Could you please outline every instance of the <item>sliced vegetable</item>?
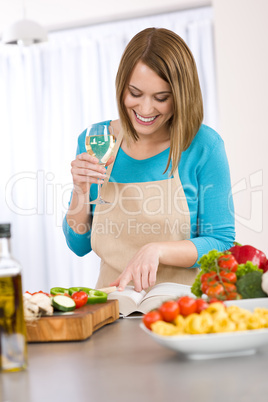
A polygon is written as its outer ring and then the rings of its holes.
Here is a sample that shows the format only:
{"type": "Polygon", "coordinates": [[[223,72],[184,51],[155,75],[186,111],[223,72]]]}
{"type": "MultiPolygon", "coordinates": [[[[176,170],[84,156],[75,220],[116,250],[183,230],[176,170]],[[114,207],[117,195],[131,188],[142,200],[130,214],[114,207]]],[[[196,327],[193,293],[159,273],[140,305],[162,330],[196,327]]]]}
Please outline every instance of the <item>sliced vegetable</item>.
{"type": "Polygon", "coordinates": [[[75,310],[76,306],[75,301],[71,298],[67,296],[63,295],[57,295],[52,298],[52,306],[56,309],[60,311],[67,312],[75,310]]]}
{"type": "Polygon", "coordinates": [[[26,321],[32,321],[36,320],[40,316],[39,312],[39,308],[37,304],[31,302],[29,298],[30,297],[25,297],[25,293],[23,296],[23,301],[24,317],[26,321]]]}
{"type": "Polygon", "coordinates": [[[35,303],[38,307],[39,309],[39,313],[42,315],[52,315],[53,313],[53,308],[51,304],[51,297],[49,297],[49,295],[42,292],[37,292],[33,294],[29,300],[31,303],[35,303]]]}
{"type": "Polygon", "coordinates": [[[26,321],[32,321],[36,320],[41,316],[48,315],[52,315],[53,313],[53,308],[51,304],[51,297],[46,295],[42,292],[35,292],[32,296],[29,292],[25,292],[23,295],[23,300],[24,316],[26,321]]]}
{"type": "Polygon", "coordinates": [[[82,291],[88,294],[89,291],[93,290],[92,288],[82,287],[72,287],[67,290],[70,295],[72,296],[73,293],[80,291],[82,291]]]}
{"type": "Polygon", "coordinates": [[[52,296],[61,295],[67,295],[69,294],[69,290],[67,288],[59,287],[54,287],[50,289],[50,293],[52,296]]]}
{"type": "Polygon", "coordinates": [[[50,294],[46,292],[43,292],[41,289],[40,291],[32,293],[32,295],[41,294],[43,294],[49,297],[50,297],[50,294]]]}
{"type": "Polygon", "coordinates": [[[71,296],[76,292],[82,291],[86,293],[88,296],[87,304],[92,304],[103,303],[107,301],[107,293],[97,290],[91,288],[81,287],[73,287],[69,288],[69,293],[71,296]]]}
{"type": "Polygon", "coordinates": [[[92,304],[105,303],[107,300],[107,294],[104,292],[97,290],[96,290],[93,289],[88,292],[88,297],[87,304],[92,304]]]}

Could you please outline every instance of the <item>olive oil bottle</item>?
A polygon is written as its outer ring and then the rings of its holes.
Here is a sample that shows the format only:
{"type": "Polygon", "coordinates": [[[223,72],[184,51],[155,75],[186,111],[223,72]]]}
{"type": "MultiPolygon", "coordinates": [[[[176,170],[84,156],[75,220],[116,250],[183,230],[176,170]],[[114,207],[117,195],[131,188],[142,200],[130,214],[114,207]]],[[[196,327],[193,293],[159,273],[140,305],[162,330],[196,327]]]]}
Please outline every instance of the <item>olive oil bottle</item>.
{"type": "Polygon", "coordinates": [[[11,237],[10,224],[0,224],[0,371],[18,371],[27,368],[27,350],[26,329],[24,317],[22,291],[21,266],[11,255],[10,240],[11,237]]]}

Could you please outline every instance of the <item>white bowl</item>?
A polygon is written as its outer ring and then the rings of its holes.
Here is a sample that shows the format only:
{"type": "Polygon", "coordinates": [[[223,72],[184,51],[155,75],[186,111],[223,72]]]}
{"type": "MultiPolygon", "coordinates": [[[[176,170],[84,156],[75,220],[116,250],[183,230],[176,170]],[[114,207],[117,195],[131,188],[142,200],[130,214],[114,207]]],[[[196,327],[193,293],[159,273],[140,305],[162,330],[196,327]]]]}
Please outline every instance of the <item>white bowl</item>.
{"type": "MultiPolygon", "coordinates": [[[[142,322],[140,326],[142,330],[158,343],[163,346],[185,355],[191,359],[203,359],[224,357],[242,355],[247,355],[254,354],[258,348],[268,344],[268,329],[262,329],[242,331],[224,333],[220,333],[193,335],[183,335],[165,336],[159,335],[147,329],[142,322]]],[[[236,301],[229,301],[225,303],[228,305],[237,305],[240,307],[253,311],[255,307],[263,307],[268,308],[268,298],[262,298],[260,299],[248,299],[236,301]]]]}

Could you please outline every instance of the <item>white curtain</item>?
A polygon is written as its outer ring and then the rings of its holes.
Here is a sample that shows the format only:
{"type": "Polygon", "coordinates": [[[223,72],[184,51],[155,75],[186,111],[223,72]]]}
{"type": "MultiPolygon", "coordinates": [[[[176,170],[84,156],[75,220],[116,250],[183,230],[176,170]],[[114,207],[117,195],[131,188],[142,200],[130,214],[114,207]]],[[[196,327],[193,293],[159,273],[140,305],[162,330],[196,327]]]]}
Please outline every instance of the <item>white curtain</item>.
{"type": "Polygon", "coordinates": [[[50,34],[48,43],[27,48],[0,46],[0,222],[12,222],[12,249],[14,257],[20,261],[23,267],[23,282],[24,290],[35,291],[42,290],[47,291],[53,286],[94,286],[98,275],[99,259],[92,253],[82,258],[73,254],[67,247],[61,226],[63,218],[66,212],[72,186],[70,163],[75,156],[77,137],[89,123],[117,118],[117,111],[115,97],[115,76],[121,55],[128,41],[139,31],[150,26],[163,27],[173,30],[185,39],[195,56],[199,73],[205,106],[205,123],[217,129],[217,117],[214,56],[213,49],[213,17],[211,8],[205,7],[199,9],[165,14],[118,22],[113,22],[50,34]]]}

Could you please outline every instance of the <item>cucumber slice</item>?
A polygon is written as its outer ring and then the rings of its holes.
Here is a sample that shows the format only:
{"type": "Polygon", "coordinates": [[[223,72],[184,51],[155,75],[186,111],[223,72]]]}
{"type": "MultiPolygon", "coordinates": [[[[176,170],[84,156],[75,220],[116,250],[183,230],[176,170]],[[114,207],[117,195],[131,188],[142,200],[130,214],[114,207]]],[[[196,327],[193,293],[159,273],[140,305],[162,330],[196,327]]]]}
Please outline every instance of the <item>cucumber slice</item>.
{"type": "Polygon", "coordinates": [[[58,295],[52,298],[52,304],[55,309],[62,311],[67,312],[75,310],[76,306],[74,300],[67,296],[62,295],[58,295]]]}

